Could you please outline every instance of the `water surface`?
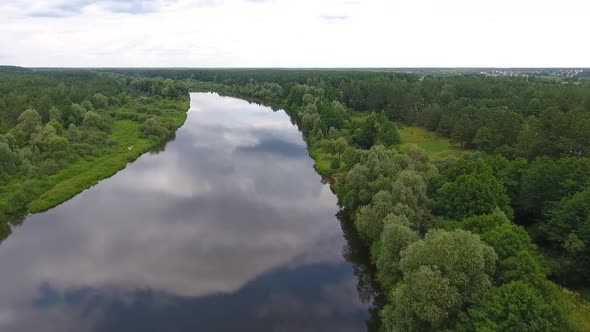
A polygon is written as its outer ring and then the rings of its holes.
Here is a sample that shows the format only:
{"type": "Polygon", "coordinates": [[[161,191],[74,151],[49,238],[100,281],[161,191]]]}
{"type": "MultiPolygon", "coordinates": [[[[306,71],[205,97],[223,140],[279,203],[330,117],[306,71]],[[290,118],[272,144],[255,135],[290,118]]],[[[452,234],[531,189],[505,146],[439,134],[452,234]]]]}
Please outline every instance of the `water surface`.
{"type": "Polygon", "coordinates": [[[341,225],[335,216],[338,210],[336,198],[315,172],[301,135],[285,113],[232,98],[200,93],[191,95],[191,108],[186,122],[163,151],[144,155],[125,169],[65,203],[45,213],[29,216],[0,246],[0,331],[354,331],[363,331],[368,317],[367,305],[360,300],[353,266],[344,259],[343,251],[347,246],[341,225]]]}

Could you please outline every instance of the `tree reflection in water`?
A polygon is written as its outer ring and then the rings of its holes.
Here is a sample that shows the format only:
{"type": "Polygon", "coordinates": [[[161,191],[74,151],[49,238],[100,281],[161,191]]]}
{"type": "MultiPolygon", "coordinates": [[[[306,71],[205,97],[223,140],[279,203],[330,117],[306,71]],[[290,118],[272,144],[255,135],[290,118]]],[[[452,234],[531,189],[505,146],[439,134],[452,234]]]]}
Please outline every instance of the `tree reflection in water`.
{"type": "Polygon", "coordinates": [[[341,209],[336,216],[340,222],[343,233],[347,243],[343,249],[343,256],[353,267],[353,272],[357,281],[357,289],[360,300],[364,303],[370,304],[369,311],[370,317],[366,322],[367,332],[377,332],[380,328],[380,321],[379,312],[386,302],[386,297],[378,283],[376,278],[377,274],[375,265],[371,261],[370,252],[370,248],[363,243],[350,217],[350,213],[346,209],[341,209]]]}

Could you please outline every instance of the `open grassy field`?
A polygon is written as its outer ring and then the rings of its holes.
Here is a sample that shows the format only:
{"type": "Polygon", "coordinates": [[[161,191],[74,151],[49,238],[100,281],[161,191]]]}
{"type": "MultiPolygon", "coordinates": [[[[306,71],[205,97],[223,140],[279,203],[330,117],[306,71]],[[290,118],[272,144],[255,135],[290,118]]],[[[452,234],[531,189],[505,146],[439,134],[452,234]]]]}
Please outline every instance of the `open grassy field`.
{"type": "MultiPolygon", "coordinates": [[[[456,145],[451,143],[449,139],[420,127],[411,127],[398,127],[398,129],[402,143],[397,147],[400,152],[405,152],[410,145],[415,145],[426,151],[429,156],[432,160],[455,156],[457,157],[470,150],[462,150],[456,145]]],[[[315,161],[314,167],[319,174],[323,176],[331,176],[338,171],[331,168],[332,161],[338,157],[317,148],[310,151],[310,155],[315,161]]],[[[367,117],[366,113],[355,113],[355,117],[367,117]]]]}
{"type": "Polygon", "coordinates": [[[399,126],[398,129],[400,136],[402,142],[399,147],[400,151],[404,151],[410,145],[415,145],[426,151],[430,158],[435,159],[439,159],[451,156],[459,156],[467,151],[459,149],[459,147],[451,143],[449,139],[441,136],[436,133],[432,132],[420,127],[414,127],[412,126],[404,127],[399,126]]]}

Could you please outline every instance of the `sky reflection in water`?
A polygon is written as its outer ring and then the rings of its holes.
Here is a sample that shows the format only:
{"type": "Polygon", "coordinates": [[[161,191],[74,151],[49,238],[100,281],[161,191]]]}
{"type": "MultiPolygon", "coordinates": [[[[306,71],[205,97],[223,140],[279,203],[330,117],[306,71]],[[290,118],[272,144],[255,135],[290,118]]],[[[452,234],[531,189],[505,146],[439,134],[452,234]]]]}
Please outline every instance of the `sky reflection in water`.
{"type": "Polygon", "coordinates": [[[344,261],[342,251],[345,244],[337,217],[337,202],[329,187],[321,183],[300,134],[283,111],[273,112],[268,108],[212,94],[191,94],[191,109],[187,121],[163,152],[145,155],[119,173],[48,212],[31,216],[0,245],[0,330],[5,331],[234,331],[238,330],[327,331],[363,331],[368,307],[360,302],[351,265],[344,261]]]}

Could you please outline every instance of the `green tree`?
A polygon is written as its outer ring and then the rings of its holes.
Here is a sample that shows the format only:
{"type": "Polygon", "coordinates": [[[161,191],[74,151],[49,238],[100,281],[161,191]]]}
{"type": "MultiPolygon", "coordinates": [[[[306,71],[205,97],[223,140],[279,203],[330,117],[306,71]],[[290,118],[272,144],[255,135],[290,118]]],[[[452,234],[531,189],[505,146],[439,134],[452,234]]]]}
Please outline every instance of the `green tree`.
{"type": "Polygon", "coordinates": [[[361,207],[358,212],[355,224],[361,236],[369,243],[378,240],[381,234],[383,227],[383,220],[386,216],[394,211],[394,207],[392,195],[389,191],[382,190],[375,194],[371,201],[371,204],[361,207]]]}
{"type": "Polygon", "coordinates": [[[560,253],[562,258],[560,268],[557,273],[561,279],[573,283],[579,283],[583,284],[590,279],[590,187],[569,197],[564,198],[549,211],[549,221],[540,227],[546,238],[552,243],[554,250],[560,253]]]}
{"type": "Polygon", "coordinates": [[[410,244],[420,239],[419,234],[409,226],[409,222],[406,217],[393,214],[389,214],[383,221],[384,225],[384,229],[381,235],[380,242],[380,249],[376,264],[379,272],[379,278],[386,287],[386,289],[392,288],[403,276],[399,266],[399,262],[401,257],[401,252],[410,244]]]}
{"type": "Polygon", "coordinates": [[[536,331],[571,331],[569,324],[564,316],[563,310],[556,301],[547,302],[539,291],[532,286],[522,281],[515,281],[489,290],[470,308],[457,327],[458,331],[536,331]]]}
{"type": "Polygon", "coordinates": [[[94,94],[92,103],[96,109],[107,109],[109,106],[109,98],[106,96],[100,93],[95,93],[97,94],[94,94]]]}
{"type": "Polygon", "coordinates": [[[339,138],[335,140],[333,150],[334,148],[334,152],[338,154],[338,159],[341,159],[341,156],[344,152],[348,146],[348,144],[345,138],[343,137],[339,137],[339,138]]]}
{"type": "Polygon", "coordinates": [[[491,152],[493,148],[492,141],[492,133],[489,128],[484,126],[485,127],[480,127],[477,131],[475,136],[473,140],[473,144],[479,149],[486,152],[491,152]]]}
{"type": "Polygon", "coordinates": [[[18,119],[18,123],[16,127],[22,133],[24,141],[28,142],[28,141],[33,133],[38,130],[38,128],[41,124],[41,117],[38,112],[32,109],[28,109],[21,113],[18,119]]]}
{"type": "Polygon", "coordinates": [[[84,114],[83,121],[83,123],[84,127],[88,128],[92,128],[96,129],[100,127],[101,120],[99,115],[93,111],[89,111],[84,114]]]}
{"type": "Polygon", "coordinates": [[[511,217],[512,211],[509,205],[509,198],[503,185],[492,175],[488,173],[482,173],[480,174],[473,174],[461,175],[454,181],[446,183],[437,191],[436,200],[437,209],[443,216],[453,219],[462,219],[469,216],[490,213],[499,208],[511,217]]]}
{"type": "Polygon", "coordinates": [[[3,173],[11,174],[16,170],[16,166],[18,161],[18,155],[14,152],[13,152],[8,144],[0,141],[0,174],[3,173]]]}
{"type": "Polygon", "coordinates": [[[429,232],[424,239],[413,243],[401,252],[401,257],[399,265],[404,277],[403,281],[397,285],[392,294],[392,307],[386,313],[385,321],[393,324],[396,330],[426,330],[441,329],[452,326],[464,305],[471,303],[492,286],[491,277],[495,269],[496,256],[492,248],[482,242],[478,236],[466,231],[460,230],[449,232],[442,230],[435,230],[429,232]]]}
{"type": "Polygon", "coordinates": [[[341,166],[340,160],[338,159],[333,159],[330,165],[331,169],[336,170],[340,168],[341,166]]]}

